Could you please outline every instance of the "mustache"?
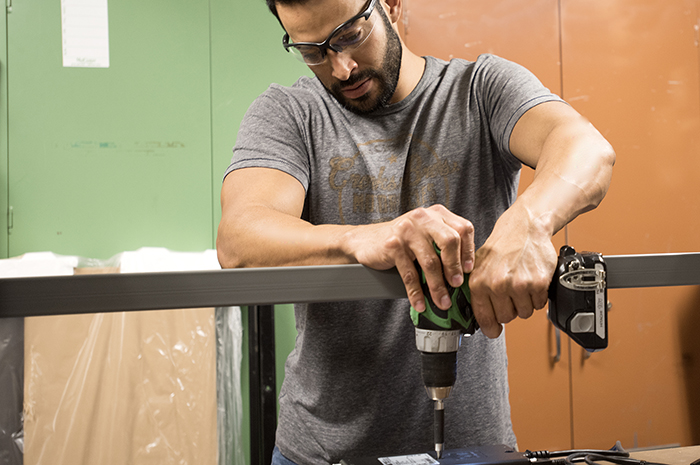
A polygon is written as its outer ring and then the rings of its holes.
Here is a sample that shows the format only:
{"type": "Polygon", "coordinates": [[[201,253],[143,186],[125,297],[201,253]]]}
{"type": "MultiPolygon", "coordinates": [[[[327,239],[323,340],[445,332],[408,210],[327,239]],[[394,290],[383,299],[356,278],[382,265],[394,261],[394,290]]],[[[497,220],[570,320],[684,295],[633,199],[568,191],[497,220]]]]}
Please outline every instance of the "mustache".
{"type": "Polygon", "coordinates": [[[373,69],[366,69],[354,75],[351,75],[349,79],[332,84],[332,91],[339,93],[341,92],[343,88],[349,87],[354,85],[368,78],[378,77],[379,73],[373,69]]]}

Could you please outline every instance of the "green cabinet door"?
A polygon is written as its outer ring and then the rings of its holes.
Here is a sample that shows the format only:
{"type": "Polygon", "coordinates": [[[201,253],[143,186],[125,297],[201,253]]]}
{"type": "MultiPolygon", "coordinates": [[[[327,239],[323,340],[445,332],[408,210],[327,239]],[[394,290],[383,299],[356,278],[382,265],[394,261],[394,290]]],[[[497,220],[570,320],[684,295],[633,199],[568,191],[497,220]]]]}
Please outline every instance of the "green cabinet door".
{"type": "Polygon", "coordinates": [[[8,162],[7,157],[7,110],[6,106],[7,98],[7,79],[6,38],[6,8],[0,8],[0,258],[8,258],[8,225],[7,221],[9,216],[7,173],[8,162]]]}
{"type": "Polygon", "coordinates": [[[57,253],[102,258],[144,246],[157,246],[180,250],[202,250],[213,246],[209,10],[207,2],[186,2],[182,0],[111,0],[108,7],[110,66],[106,68],[63,68],[61,0],[13,0],[11,12],[7,14],[8,78],[9,204],[12,210],[12,225],[8,240],[10,257],[29,251],[49,250],[57,253]]]}

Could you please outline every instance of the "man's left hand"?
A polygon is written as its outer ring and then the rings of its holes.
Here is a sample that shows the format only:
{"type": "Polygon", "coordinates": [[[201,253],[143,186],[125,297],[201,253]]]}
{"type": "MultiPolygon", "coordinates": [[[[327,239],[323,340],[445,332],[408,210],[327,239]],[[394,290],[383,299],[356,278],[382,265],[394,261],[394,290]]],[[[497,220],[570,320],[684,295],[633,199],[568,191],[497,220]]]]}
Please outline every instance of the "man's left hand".
{"type": "Polygon", "coordinates": [[[529,318],[535,310],[544,308],[548,298],[548,289],[556,267],[557,255],[551,240],[551,232],[541,225],[537,218],[528,218],[528,212],[516,208],[508,211],[499,219],[491,235],[482,247],[476,252],[474,269],[469,278],[469,284],[473,311],[483,333],[490,338],[497,338],[502,330],[502,325],[511,321],[517,317],[529,318]]]}

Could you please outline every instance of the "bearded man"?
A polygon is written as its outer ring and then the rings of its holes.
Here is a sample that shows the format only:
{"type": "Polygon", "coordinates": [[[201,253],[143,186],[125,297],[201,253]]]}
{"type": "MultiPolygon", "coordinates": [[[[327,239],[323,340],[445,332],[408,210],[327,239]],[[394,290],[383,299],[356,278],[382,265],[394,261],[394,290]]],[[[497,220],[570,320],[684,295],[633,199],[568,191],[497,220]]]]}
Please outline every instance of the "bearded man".
{"type": "Polygon", "coordinates": [[[396,267],[405,285],[408,299],[295,305],[297,341],[286,362],[273,464],[329,464],[351,455],[384,456],[426,451],[432,449],[432,403],[423,389],[409,305],[422,312],[426,304],[414,262],[423,268],[432,299],[442,310],[451,306],[445,282],[457,288],[468,278],[474,313],[481,330],[461,343],[457,379],[445,417],[446,449],[485,444],[517,445],[510,419],[504,325],[517,317],[527,318],[547,303],[547,291],[557,258],[551,237],[579,214],[596,207],[608,189],[615,157],[613,149],[590,123],[520,66],[492,55],[481,55],[474,63],[456,58],[449,62],[413,54],[397,35],[403,0],[268,0],[268,6],[284,28],[283,47],[308,65],[316,77],[302,77],[291,87],[272,85],[248,108],[222,186],[222,216],[216,245],[222,267],[249,267],[359,263],[380,270],[396,267]],[[534,181],[518,198],[517,189],[522,164],[536,170],[534,181]]]}

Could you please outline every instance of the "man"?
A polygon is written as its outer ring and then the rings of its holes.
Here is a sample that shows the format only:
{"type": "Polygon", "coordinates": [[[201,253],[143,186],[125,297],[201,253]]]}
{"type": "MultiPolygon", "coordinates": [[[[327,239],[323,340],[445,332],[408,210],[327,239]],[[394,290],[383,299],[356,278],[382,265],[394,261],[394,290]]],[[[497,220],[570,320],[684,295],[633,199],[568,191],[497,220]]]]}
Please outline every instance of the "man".
{"type": "Polygon", "coordinates": [[[273,85],[252,104],[240,129],[232,161],[222,187],[222,218],[216,243],[222,267],[358,263],[377,269],[397,268],[406,286],[408,300],[296,305],[298,339],[285,367],[274,463],[332,464],[349,455],[385,456],[432,450],[432,404],[423,389],[408,302],[421,312],[425,307],[414,259],[425,269],[430,292],[438,307],[449,308],[445,282],[458,287],[468,272],[473,310],[482,330],[463,342],[458,361],[458,377],[446,413],[446,449],[486,443],[516,445],[510,419],[503,324],[544,307],[557,256],[550,237],[579,214],[596,207],[607,191],[615,156],[611,147],[585,119],[547,90],[525,69],[494,56],[483,56],[473,63],[455,59],[449,63],[415,55],[406,48],[396,31],[403,0],[267,0],[285,31],[283,46],[308,64],[317,79],[302,77],[291,89],[273,85]],[[516,199],[521,163],[536,169],[532,185],[516,199]]]}

